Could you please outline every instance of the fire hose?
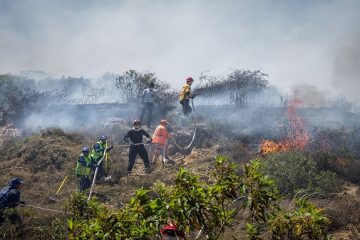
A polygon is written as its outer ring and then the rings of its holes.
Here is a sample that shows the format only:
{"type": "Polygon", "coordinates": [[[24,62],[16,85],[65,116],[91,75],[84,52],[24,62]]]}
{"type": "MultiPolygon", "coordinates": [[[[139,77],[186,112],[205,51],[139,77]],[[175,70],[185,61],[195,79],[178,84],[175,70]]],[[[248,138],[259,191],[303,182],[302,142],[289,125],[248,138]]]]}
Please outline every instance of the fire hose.
{"type": "Polygon", "coordinates": [[[41,210],[55,212],[60,213],[67,214],[66,212],[54,209],[50,209],[37,206],[24,204],[19,204],[23,207],[29,207],[41,210]]]}
{"type": "Polygon", "coordinates": [[[193,102],[193,98],[191,98],[191,102],[194,114],[195,120],[195,126],[194,133],[192,137],[191,142],[185,147],[181,147],[176,141],[174,137],[171,137],[172,141],[174,142],[175,146],[182,150],[186,150],[190,148],[192,146],[196,136],[197,130],[197,118],[196,113],[193,102]]]}

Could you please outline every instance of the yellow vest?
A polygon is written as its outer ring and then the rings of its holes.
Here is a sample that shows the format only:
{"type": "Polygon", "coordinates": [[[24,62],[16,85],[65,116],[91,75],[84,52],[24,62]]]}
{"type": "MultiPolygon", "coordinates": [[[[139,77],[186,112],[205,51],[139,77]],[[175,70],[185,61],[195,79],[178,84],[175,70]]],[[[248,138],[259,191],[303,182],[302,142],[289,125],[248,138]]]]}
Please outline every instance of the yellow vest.
{"type": "Polygon", "coordinates": [[[189,98],[191,94],[191,85],[186,83],[183,87],[181,91],[179,96],[179,100],[182,101],[185,99],[189,99],[189,98]]]}

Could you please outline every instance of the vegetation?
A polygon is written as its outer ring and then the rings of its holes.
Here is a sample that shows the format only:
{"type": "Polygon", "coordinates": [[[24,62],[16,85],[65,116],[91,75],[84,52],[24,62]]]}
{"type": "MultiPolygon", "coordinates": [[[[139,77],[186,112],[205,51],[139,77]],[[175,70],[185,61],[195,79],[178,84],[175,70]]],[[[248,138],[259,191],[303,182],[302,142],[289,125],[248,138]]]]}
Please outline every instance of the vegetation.
{"type": "Polygon", "coordinates": [[[22,117],[26,110],[33,110],[38,108],[43,105],[42,100],[44,99],[45,95],[38,92],[29,88],[34,82],[21,81],[21,78],[10,75],[0,75],[0,125],[9,122],[14,122],[18,119],[22,117]]]}
{"type": "Polygon", "coordinates": [[[262,165],[260,161],[256,160],[244,165],[244,173],[241,177],[237,174],[238,166],[223,157],[217,157],[215,167],[211,174],[212,181],[208,182],[201,181],[200,177],[183,168],[180,169],[176,177],[174,185],[167,185],[161,182],[157,182],[152,189],[139,189],[129,203],[118,211],[113,211],[95,201],[86,202],[85,197],[81,195],[74,195],[69,205],[73,216],[69,221],[69,239],[150,239],[155,236],[159,236],[160,229],[170,220],[176,222],[185,233],[192,239],[220,239],[221,235],[226,229],[239,223],[237,217],[248,213],[246,228],[249,239],[259,239],[266,234],[270,234],[272,239],[283,239],[284,235],[291,239],[325,239],[328,220],[319,209],[305,199],[297,199],[293,210],[287,211],[280,208],[278,204],[279,196],[276,189],[274,181],[267,176],[262,174],[262,165]]]}
{"type": "Polygon", "coordinates": [[[170,85],[166,83],[159,80],[155,75],[155,73],[144,73],[138,72],[134,70],[129,70],[124,73],[120,75],[116,78],[116,86],[119,90],[124,102],[129,103],[140,103],[142,98],[142,93],[144,89],[148,87],[150,83],[154,83],[156,91],[156,97],[155,101],[159,104],[160,110],[163,114],[170,110],[174,108],[173,105],[177,98],[177,93],[170,89],[170,85]]]}
{"type": "Polygon", "coordinates": [[[246,106],[251,97],[255,94],[260,92],[268,87],[268,82],[265,78],[267,75],[258,70],[257,71],[241,70],[235,70],[226,77],[219,77],[203,74],[200,78],[201,84],[193,91],[197,94],[201,94],[205,96],[211,97],[215,97],[219,95],[228,96],[230,101],[235,104],[242,107],[246,106]]]}
{"type": "Polygon", "coordinates": [[[360,183],[360,160],[359,162],[360,154],[360,127],[351,127],[345,128],[343,127],[338,129],[317,129],[313,134],[313,139],[308,147],[307,151],[316,162],[319,169],[333,171],[344,179],[356,183],[360,183]]]}
{"type": "Polygon", "coordinates": [[[283,152],[272,154],[266,157],[264,163],[266,167],[266,173],[274,179],[275,179],[281,194],[286,195],[293,196],[301,191],[311,195],[316,194],[321,197],[325,197],[338,192],[340,188],[335,172],[319,170],[315,161],[310,157],[300,151],[289,151],[287,152],[283,152]]]}

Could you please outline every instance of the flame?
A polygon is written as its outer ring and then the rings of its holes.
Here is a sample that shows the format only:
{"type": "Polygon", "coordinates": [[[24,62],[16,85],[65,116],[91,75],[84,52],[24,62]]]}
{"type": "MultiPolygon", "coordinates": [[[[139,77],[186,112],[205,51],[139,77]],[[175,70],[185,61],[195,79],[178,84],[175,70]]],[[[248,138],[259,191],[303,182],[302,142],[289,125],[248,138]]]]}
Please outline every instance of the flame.
{"type": "Polygon", "coordinates": [[[278,152],[287,151],[293,149],[298,149],[300,150],[305,148],[308,143],[310,139],[310,135],[306,132],[305,127],[305,120],[298,117],[297,112],[298,107],[304,103],[298,99],[294,99],[290,100],[288,104],[287,115],[289,122],[289,128],[286,135],[286,138],[282,141],[278,143],[268,140],[262,140],[259,151],[260,154],[265,155],[278,152]]]}

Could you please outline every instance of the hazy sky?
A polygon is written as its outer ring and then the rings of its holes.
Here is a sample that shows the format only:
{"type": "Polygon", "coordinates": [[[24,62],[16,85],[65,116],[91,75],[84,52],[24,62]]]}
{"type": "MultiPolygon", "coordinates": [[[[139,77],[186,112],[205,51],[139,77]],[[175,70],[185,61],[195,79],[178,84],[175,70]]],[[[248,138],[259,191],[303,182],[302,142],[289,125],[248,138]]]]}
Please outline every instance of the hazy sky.
{"type": "Polygon", "coordinates": [[[162,1],[138,0],[125,1],[115,0],[48,0],[0,0],[0,72],[16,72],[29,69],[40,70],[58,75],[66,75],[96,77],[107,71],[118,73],[131,69],[155,72],[160,79],[169,82],[175,87],[182,85],[185,77],[190,76],[198,77],[202,71],[209,71],[214,74],[226,74],[236,68],[255,70],[259,69],[268,74],[271,83],[287,90],[293,85],[303,83],[315,85],[322,89],[342,92],[354,95],[360,87],[360,0],[306,0],[280,1],[272,0],[176,1],[166,0],[162,1]]]}

